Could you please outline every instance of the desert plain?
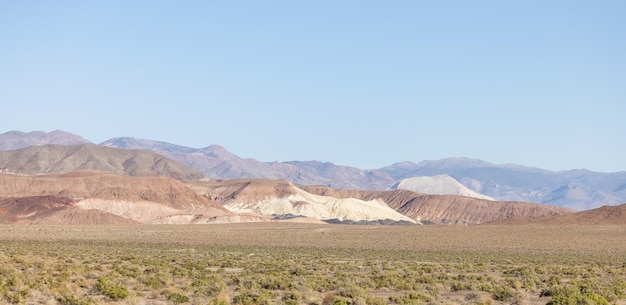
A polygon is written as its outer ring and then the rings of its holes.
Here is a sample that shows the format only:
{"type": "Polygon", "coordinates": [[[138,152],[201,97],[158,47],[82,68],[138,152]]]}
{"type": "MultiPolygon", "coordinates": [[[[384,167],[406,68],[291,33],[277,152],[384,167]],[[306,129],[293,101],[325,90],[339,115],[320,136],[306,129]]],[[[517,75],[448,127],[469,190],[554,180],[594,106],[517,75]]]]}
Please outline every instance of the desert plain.
{"type": "Polygon", "coordinates": [[[247,223],[243,224],[74,226],[0,225],[0,303],[15,304],[626,304],[626,225],[598,225],[526,223],[465,226],[365,226],[289,223],[247,223]]]}

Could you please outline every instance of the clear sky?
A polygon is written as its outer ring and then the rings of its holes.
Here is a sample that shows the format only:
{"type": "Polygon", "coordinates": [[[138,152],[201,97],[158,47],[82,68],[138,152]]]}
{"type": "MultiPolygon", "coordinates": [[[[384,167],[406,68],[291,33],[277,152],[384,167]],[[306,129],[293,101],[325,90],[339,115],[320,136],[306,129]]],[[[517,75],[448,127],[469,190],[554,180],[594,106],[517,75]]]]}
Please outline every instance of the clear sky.
{"type": "Polygon", "coordinates": [[[499,164],[512,163],[557,170],[580,168],[601,171],[626,171],[626,1],[172,1],[0,1],[0,131],[64,130],[98,143],[114,137],[127,136],[165,141],[196,148],[218,143],[234,154],[266,161],[317,160],[373,169],[401,161],[433,160],[449,157],[472,157],[499,164]]]}

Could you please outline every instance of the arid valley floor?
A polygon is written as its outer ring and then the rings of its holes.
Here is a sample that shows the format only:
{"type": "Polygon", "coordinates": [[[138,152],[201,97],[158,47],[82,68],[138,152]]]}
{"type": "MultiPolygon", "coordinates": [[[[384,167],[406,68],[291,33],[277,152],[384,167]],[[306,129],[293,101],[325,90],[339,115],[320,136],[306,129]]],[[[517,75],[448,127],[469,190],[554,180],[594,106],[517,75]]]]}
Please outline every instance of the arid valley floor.
{"type": "Polygon", "coordinates": [[[241,224],[185,225],[69,226],[0,225],[0,303],[27,304],[547,304],[626,304],[626,226],[524,224],[518,225],[440,226],[362,226],[276,223],[241,224]]]}

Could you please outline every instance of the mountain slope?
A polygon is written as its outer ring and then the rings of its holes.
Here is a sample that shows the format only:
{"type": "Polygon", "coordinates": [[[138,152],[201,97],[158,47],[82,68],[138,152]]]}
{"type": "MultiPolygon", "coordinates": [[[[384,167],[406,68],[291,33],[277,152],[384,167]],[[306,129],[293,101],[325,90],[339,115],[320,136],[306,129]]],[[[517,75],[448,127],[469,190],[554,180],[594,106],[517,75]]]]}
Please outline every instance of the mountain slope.
{"type": "Polygon", "coordinates": [[[534,217],[549,215],[567,214],[574,211],[568,209],[525,202],[512,202],[492,201],[468,197],[449,195],[428,195],[405,190],[384,191],[350,190],[342,190],[319,186],[302,187],[305,191],[315,194],[340,198],[355,198],[363,200],[381,199],[390,207],[403,214],[424,223],[447,224],[477,224],[500,219],[534,217]]]}
{"type": "Polygon", "coordinates": [[[393,185],[391,189],[400,189],[413,191],[419,193],[438,195],[454,195],[470,197],[489,200],[493,201],[494,199],[488,196],[477,193],[469,189],[453,178],[446,175],[438,175],[436,176],[429,176],[415,177],[403,179],[399,182],[393,185]]]}
{"type": "Polygon", "coordinates": [[[78,170],[95,170],[106,171],[118,174],[125,174],[133,176],[146,176],[159,175],[171,177],[178,179],[197,179],[203,176],[200,172],[189,167],[155,153],[142,150],[126,150],[100,146],[92,144],[82,144],[73,146],[51,145],[35,146],[9,151],[0,151],[0,169],[5,172],[24,174],[63,173],[78,170]]]}
{"type": "Polygon", "coordinates": [[[91,142],[77,135],[57,130],[48,133],[41,131],[34,131],[26,133],[19,131],[11,131],[1,134],[0,135],[0,150],[13,150],[27,147],[37,145],[55,144],[58,145],[72,145],[87,144],[91,142]]]}
{"type": "Polygon", "coordinates": [[[244,159],[232,154],[219,145],[213,145],[203,148],[192,148],[164,142],[142,139],[124,137],[120,138],[114,138],[99,144],[105,146],[126,149],[142,149],[155,152],[199,170],[207,177],[215,179],[256,178],[278,178],[272,174],[272,169],[265,163],[252,159],[244,159]]]}
{"type": "Polygon", "coordinates": [[[298,185],[329,185],[334,187],[343,188],[387,189],[394,181],[391,177],[381,172],[373,170],[362,170],[357,168],[345,166],[339,166],[329,162],[309,161],[274,162],[261,162],[257,160],[248,158],[241,158],[229,152],[219,145],[213,145],[203,148],[196,149],[157,141],[132,138],[113,138],[102,143],[99,145],[127,149],[143,149],[150,150],[199,170],[208,178],[219,179],[259,178],[266,179],[286,179],[298,185]]]}
{"type": "Polygon", "coordinates": [[[171,178],[160,176],[133,177],[105,172],[91,171],[79,171],[70,173],[30,176],[7,174],[0,174],[0,196],[7,197],[52,196],[80,199],[97,198],[110,200],[149,201],[177,209],[182,209],[204,207],[210,207],[227,212],[219,204],[199,195],[185,184],[177,180],[171,178]]]}
{"type": "Polygon", "coordinates": [[[303,216],[317,219],[328,220],[336,219],[342,221],[369,221],[388,220],[415,223],[414,220],[395,211],[379,200],[365,200],[350,198],[345,199],[318,195],[309,193],[284,180],[245,180],[218,181],[198,182],[196,190],[211,199],[221,202],[223,206],[236,213],[257,213],[263,215],[275,217],[303,216]]]}
{"type": "MultiPolygon", "coordinates": [[[[135,177],[92,171],[82,171],[62,174],[27,176],[12,174],[0,174],[0,193],[6,200],[0,208],[0,222],[11,223],[29,223],[76,224],[92,221],[119,223],[202,223],[229,222],[234,215],[216,202],[197,194],[192,188],[177,180],[163,176],[135,177]]],[[[238,221],[269,221],[265,218],[259,217],[242,218],[238,216],[238,221]]]]}
{"type": "Polygon", "coordinates": [[[82,225],[115,224],[137,224],[133,220],[117,216],[106,212],[95,210],[85,210],[78,208],[73,204],[77,201],[67,198],[51,196],[31,196],[33,197],[10,198],[0,200],[0,223],[23,224],[59,224],[82,225]]]}

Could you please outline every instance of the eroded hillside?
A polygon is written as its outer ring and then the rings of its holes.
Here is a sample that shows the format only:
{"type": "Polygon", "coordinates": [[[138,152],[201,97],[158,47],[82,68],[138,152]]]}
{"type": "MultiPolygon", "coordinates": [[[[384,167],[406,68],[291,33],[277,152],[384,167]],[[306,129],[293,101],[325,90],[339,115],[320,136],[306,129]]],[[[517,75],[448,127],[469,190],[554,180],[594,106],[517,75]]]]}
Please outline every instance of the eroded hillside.
{"type": "Polygon", "coordinates": [[[423,223],[446,224],[477,224],[500,219],[534,217],[573,213],[573,210],[557,207],[525,202],[492,201],[483,199],[451,195],[428,195],[405,190],[381,191],[353,190],[345,190],[335,189],[323,186],[311,186],[302,188],[310,193],[340,198],[355,198],[363,200],[369,200],[380,199],[392,208],[405,215],[423,223]]]}

